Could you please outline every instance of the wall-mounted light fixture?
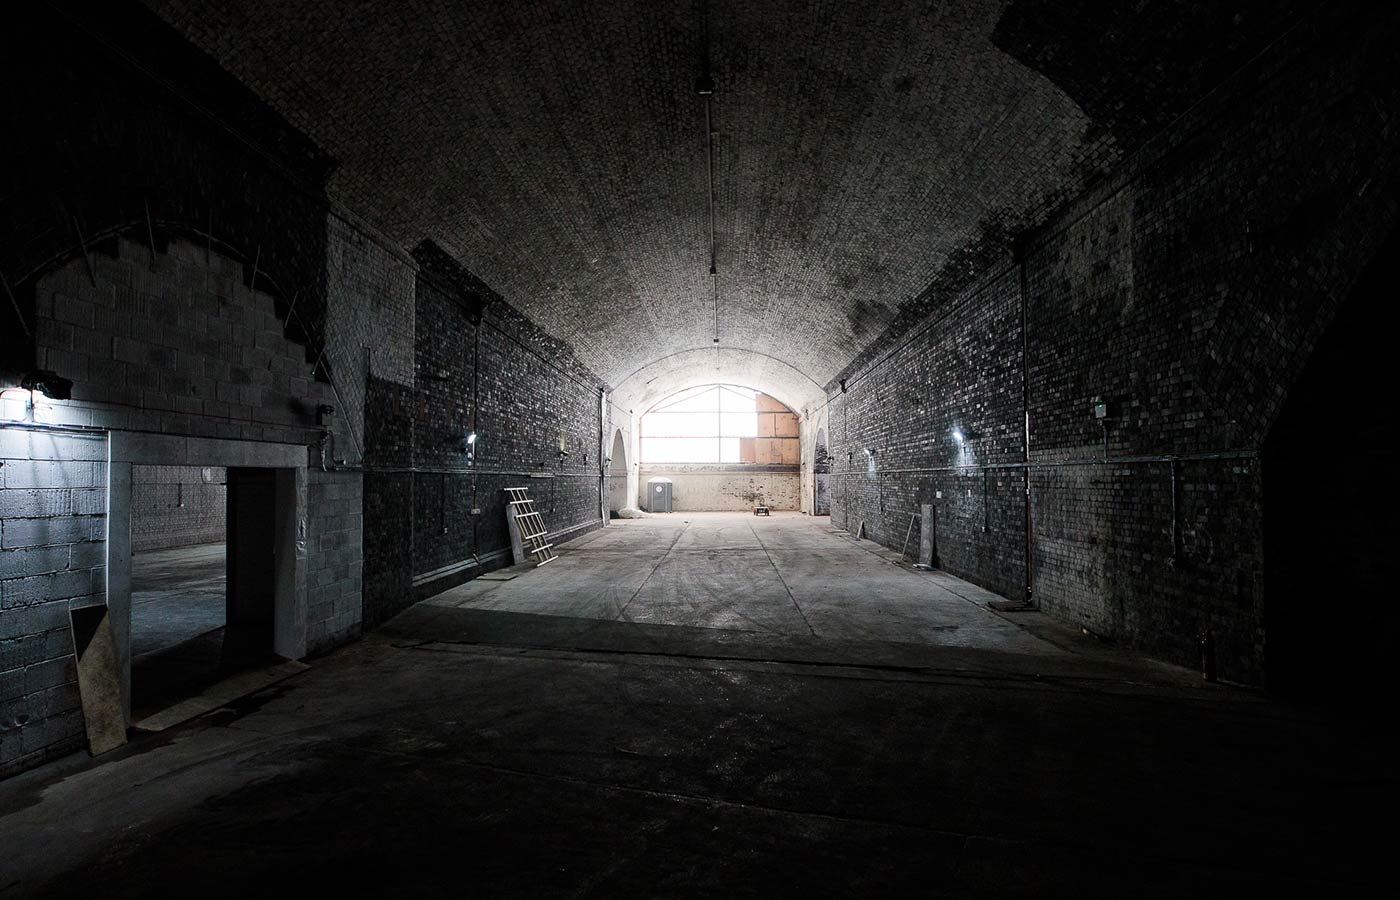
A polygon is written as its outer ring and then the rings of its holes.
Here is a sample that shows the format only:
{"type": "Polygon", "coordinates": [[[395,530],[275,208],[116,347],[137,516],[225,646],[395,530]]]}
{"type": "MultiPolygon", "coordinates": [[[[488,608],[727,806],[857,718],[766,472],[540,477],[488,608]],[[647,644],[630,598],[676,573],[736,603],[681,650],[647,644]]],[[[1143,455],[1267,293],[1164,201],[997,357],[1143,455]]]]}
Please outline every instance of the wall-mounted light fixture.
{"type": "Polygon", "coordinates": [[[964,441],[964,436],[961,430],[956,427],[952,429],[951,434],[955,442],[961,445],[964,441]]]}
{"type": "Polygon", "coordinates": [[[1103,447],[1102,451],[1104,460],[1108,459],[1109,449],[1109,439],[1110,421],[1112,417],[1112,411],[1107,401],[1095,401],[1091,408],[1092,415],[1101,427],[1103,447]]]}
{"type": "Polygon", "coordinates": [[[73,383],[70,379],[64,378],[49,370],[34,370],[23,376],[20,387],[25,390],[39,393],[50,399],[57,400],[70,400],[73,383]]]}
{"type": "Polygon", "coordinates": [[[18,386],[0,388],[0,415],[6,420],[21,423],[39,423],[39,406],[36,397],[41,396],[50,400],[65,401],[71,399],[73,382],[49,370],[33,370],[23,375],[18,386]],[[23,398],[6,397],[7,394],[20,394],[23,398]]]}

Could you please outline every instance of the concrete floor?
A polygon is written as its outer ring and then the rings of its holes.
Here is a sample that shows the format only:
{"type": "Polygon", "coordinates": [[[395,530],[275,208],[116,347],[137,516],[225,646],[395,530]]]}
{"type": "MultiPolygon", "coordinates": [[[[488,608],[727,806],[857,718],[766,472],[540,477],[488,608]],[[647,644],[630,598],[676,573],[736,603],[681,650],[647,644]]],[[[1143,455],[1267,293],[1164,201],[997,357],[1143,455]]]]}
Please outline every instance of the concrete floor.
{"type": "Polygon", "coordinates": [[[226,545],[222,542],[138,553],[133,555],[131,571],[132,597],[132,655],[137,657],[149,652],[167,649],[224,626],[226,616],[225,571],[226,545]]]}
{"type": "Polygon", "coordinates": [[[365,640],[318,660],[311,672],[96,762],[75,758],[0,783],[0,896],[143,896],[174,891],[237,898],[301,883],[342,896],[546,897],[1219,896],[1288,889],[1354,896],[1386,863],[1391,827],[1377,822],[1395,796],[1388,727],[1291,708],[1099,645],[1033,613],[997,615],[983,607],[988,595],[950,577],[900,569],[872,545],[830,532],[824,520],[690,515],[616,523],[564,547],[559,561],[506,582],[478,581],[414,607],[365,640]]]}
{"type": "Polygon", "coordinates": [[[1021,653],[1054,653],[1054,646],[977,604],[996,597],[960,580],[895,566],[853,540],[833,532],[827,519],[813,520],[798,513],[776,513],[769,517],[732,513],[687,513],[621,521],[569,543],[545,576],[501,581],[475,580],[426,602],[433,605],[504,612],[541,614],[642,624],[719,629],[762,635],[800,636],[843,641],[883,641],[1001,649],[1021,653]]]}
{"type": "Polygon", "coordinates": [[[228,658],[223,642],[226,619],[226,544],[216,543],[137,553],[132,557],[132,721],[139,721],[193,695],[248,664],[243,660],[228,658]]]}

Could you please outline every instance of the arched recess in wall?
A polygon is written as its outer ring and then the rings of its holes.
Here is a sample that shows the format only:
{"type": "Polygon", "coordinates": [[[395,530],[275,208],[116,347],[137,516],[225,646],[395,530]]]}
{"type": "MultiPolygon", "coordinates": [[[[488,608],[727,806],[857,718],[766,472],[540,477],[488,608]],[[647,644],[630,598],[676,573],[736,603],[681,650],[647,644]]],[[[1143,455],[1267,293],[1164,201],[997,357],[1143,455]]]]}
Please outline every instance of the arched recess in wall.
{"type": "Polygon", "coordinates": [[[825,428],[819,428],[814,443],[812,467],[813,475],[813,515],[822,516],[830,516],[830,473],[831,469],[826,432],[825,428]]]}
{"type": "Polygon", "coordinates": [[[608,508],[610,513],[617,513],[628,505],[627,500],[628,466],[625,443],[622,432],[620,429],[614,431],[608,470],[608,508]]]}
{"type": "Polygon", "coordinates": [[[713,383],[688,389],[652,405],[638,420],[638,480],[643,483],[652,478],[664,478],[672,484],[673,511],[747,511],[758,505],[777,510],[803,509],[802,455],[799,414],[776,398],[752,387],[713,383]]]}

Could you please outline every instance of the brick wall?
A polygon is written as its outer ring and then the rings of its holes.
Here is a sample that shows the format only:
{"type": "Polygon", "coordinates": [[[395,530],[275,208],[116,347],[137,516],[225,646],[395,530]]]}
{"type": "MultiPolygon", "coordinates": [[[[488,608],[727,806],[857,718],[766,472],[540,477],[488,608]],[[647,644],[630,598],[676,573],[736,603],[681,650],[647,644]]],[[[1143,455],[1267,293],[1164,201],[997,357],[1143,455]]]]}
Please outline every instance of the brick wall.
{"type": "Polygon", "coordinates": [[[0,427],[0,778],[83,746],[84,739],[68,610],[105,601],[107,441],[105,436],[0,427]]]}
{"type": "Polygon", "coordinates": [[[225,541],[226,527],[227,472],[219,467],[162,466],[135,466],[132,473],[131,522],[131,544],[133,552],[139,552],[225,541]]]}
{"type": "Polygon", "coordinates": [[[551,338],[434,245],[424,244],[414,252],[421,269],[414,288],[414,377],[411,385],[376,376],[369,381],[365,500],[365,622],[380,622],[417,599],[466,580],[481,571],[510,562],[504,487],[527,484],[551,531],[562,540],[602,523],[600,433],[610,433],[607,420],[600,423],[599,380],[579,363],[567,346],[551,338]],[[479,436],[470,459],[465,438],[475,430],[479,436]]]}
{"type": "Polygon", "coordinates": [[[1297,695],[1309,695],[1332,706],[1353,706],[1368,716],[1388,691],[1397,608],[1383,599],[1393,593],[1390,560],[1397,540],[1393,498],[1400,496],[1400,473],[1392,463],[1400,432],[1393,414],[1378,413],[1377,392],[1394,382],[1394,330],[1384,322],[1394,291],[1393,261],[1400,257],[1400,230],[1393,230],[1320,342],[1270,430],[1260,461],[1263,476],[1266,656],[1270,686],[1297,695]]]}
{"type": "MultiPolygon", "coordinates": [[[[415,360],[415,264],[410,256],[337,216],[327,218],[327,352],[335,372],[337,415],[348,426],[332,455],[353,465],[409,465],[412,440],[412,390],[415,360]]],[[[407,573],[413,547],[409,522],[412,506],[411,475],[351,472],[327,473],[312,468],[309,485],[310,541],[320,555],[308,570],[309,641],[317,649],[333,646],[381,622],[382,597],[406,597],[410,594],[408,577],[395,578],[385,559],[402,560],[402,573],[407,573]],[[373,540],[365,541],[366,522],[380,522],[373,540]],[[388,509],[399,513],[402,521],[386,520],[388,509]]]]}
{"type": "Polygon", "coordinates": [[[1223,676],[1253,683],[1266,680],[1262,508],[1272,502],[1263,492],[1258,453],[1292,384],[1366,263],[1397,220],[1396,138],[1378,112],[1400,101],[1388,72],[1397,29],[1393,17],[1378,24],[1295,31],[1034,234],[1026,236],[1021,260],[996,263],[974,286],[937,299],[935,314],[890,351],[828,385],[835,519],[896,547],[920,502],[937,506],[938,552],[944,568],[1014,598],[1026,596],[1023,414],[1030,413],[1031,596],[1046,611],[1176,662],[1196,665],[1199,633],[1213,632],[1223,676]],[[1100,401],[1109,411],[1108,441],[1091,408],[1100,401]],[[1026,365],[1028,407],[1022,406],[1021,365],[1026,365]]]}

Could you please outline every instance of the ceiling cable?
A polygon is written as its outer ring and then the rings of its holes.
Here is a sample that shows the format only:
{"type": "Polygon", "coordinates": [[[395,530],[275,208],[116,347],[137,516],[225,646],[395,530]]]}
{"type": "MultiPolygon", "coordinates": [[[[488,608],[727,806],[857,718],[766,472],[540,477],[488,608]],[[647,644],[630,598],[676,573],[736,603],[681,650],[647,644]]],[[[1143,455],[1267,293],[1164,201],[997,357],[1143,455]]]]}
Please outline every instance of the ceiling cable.
{"type": "Polygon", "coordinates": [[[714,83],[711,74],[709,46],[710,42],[708,3],[702,3],[703,72],[696,82],[696,93],[704,98],[705,112],[706,152],[709,225],[709,274],[711,278],[714,316],[714,344],[719,344],[719,301],[716,238],[715,142],[716,135],[713,124],[713,107],[714,83]]]}

